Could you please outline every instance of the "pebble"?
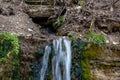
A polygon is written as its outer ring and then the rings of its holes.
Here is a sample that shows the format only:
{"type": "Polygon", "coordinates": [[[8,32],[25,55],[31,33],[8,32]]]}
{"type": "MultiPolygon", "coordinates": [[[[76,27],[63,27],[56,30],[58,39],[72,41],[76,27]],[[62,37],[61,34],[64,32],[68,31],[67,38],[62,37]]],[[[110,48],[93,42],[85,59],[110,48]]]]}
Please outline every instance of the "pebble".
{"type": "Polygon", "coordinates": [[[117,42],[113,41],[114,46],[115,45],[120,44],[117,42]]]}
{"type": "Polygon", "coordinates": [[[106,43],[109,43],[109,40],[106,40],[106,43]]]}
{"type": "Polygon", "coordinates": [[[32,32],[33,30],[29,28],[28,27],[28,31],[32,32]]]}
{"type": "Polygon", "coordinates": [[[3,24],[2,27],[5,27],[3,24]]]}

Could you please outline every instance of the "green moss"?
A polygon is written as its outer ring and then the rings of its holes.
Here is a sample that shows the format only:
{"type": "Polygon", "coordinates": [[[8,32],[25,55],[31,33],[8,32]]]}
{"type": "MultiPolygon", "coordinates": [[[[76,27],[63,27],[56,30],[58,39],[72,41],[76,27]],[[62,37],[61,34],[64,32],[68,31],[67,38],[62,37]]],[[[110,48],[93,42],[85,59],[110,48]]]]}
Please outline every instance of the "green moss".
{"type": "Polygon", "coordinates": [[[89,42],[93,42],[94,44],[101,45],[105,44],[105,38],[103,34],[95,32],[96,31],[92,30],[89,31],[85,34],[84,35],[85,39],[86,37],[89,42]]]}
{"type": "Polygon", "coordinates": [[[101,54],[102,54],[103,50],[102,49],[99,45],[96,45],[92,43],[88,43],[88,44],[84,50],[84,56],[83,54],[84,58],[91,59],[93,59],[97,57],[101,54]]]}
{"type": "Polygon", "coordinates": [[[1,65],[0,70],[0,79],[5,80],[17,80],[15,79],[19,80],[19,73],[18,68],[19,62],[18,58],[19,46],[18,39],[16,35],[6,32],[0,32],[0,67],[1,65]]]}
{"type": "MultiPolygon", "coordinates": [[[[87,43],[83,41],[82,41],[80,39],[74,40],[73,41],[72,45],[73,49],[72,47],[73,53],[72,57],[73,56],[74,57],[72,61],[73,61],[73,63],[78,64],[79,61],[79,66],[76,67],[82,66],[81,67],[81,71],[78,79],[81,80],[96,80],[96,77],[91,74],[91,69],[90,60],[94,59],[98,57],[102,54],[103,51],[101,47],[100,46],[93,43],[87,43]]],[[[73,65],[74,68],[74,64],[73,65]]]]}
{"type": "MultiPolygon", "coordinates": [[[[91,78],[92,74],[91,76],[90,65],[88,60],[88,56],[87,58],[86,54],[84,54],[84,50],[87,45],[87,43],[79,39],[78,38],[75,42],[74,40],[72,45],[73,49],[72,48],[73,52],[73,55],[74,53],[73,58],[75,54],[75,58],[72,60],[75,64],[79,64],[78,67],[77,65],[75,69],[81,70],[79,74],[79,77],[76,79],[83,80],[93,80],[92,76],[91,78]],[[80,69],[77,68],[80,66],[80,69]],[[76,59],[77,59],[77,60],[76,61],[76,59]]],[[[74,63],[73,66],[74,68],[74,63]]],[[[79,72],[79,71],[78,70],[78,72],[79,72]]]]}
{"type": "Polygon", "coordinates": [[[94,76],[92,76],[90,69],[91,69],[90,66],[90,60],[94,59],[100,56],[100,53],[101,55],[103,51],[102,48],[98,45],[96,45],[92,43],[88,43],[88,44],[84,49],[83,53],[82,54],[83,56],[80,62],[81,66],[82,66],[83,74],[82,73],[84,80],[89,80],[87,79],[92,80],[96,80],[96,77],[94,76]]]}
{"type": "Polygon", "coordinates": [[[91,77],[90,66],[88,62],[88,60],[81,60],[80,62],[82,69],[82,76],[84,80],[93,80],[91,77]]]}

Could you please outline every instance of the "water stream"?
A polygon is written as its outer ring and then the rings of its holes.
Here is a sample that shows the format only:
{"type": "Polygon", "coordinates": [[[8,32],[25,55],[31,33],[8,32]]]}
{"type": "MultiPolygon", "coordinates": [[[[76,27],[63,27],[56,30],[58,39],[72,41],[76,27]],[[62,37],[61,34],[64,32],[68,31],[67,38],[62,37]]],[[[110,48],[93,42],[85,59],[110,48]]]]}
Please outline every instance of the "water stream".
{"type": "Polygon", "coordinates": [[[48,80],[71,80],[70,74],[71,64],[71,41],[66,37],[60,37],[60,38],[53,40],[53,42],[51,46],[47,46],[45,47],[45,51],[43,56],[42,59],[38,60],[41,61],[40,64],[37,65],[40,65],[39,68],[38,70],[37,68],[38,74],[36,73],[37,76],[40,76],[38,78],[34,77],[33,80],[45,80],[45,79],[47,72],[47,68],[51,66],[52,68],[51,72],[53,73],[49,75],[53,76],[51,77],[53,78],[48,80]],[[51,59],[50,57],[49,59],[50,55],[52,55],[51,59]],[[49,66],[48,63],[51,62],[51,63],[49,66]]]}
{"type": "Polygon", "coordinates": [[[54,55],[52,59],[52,66],[53,80],[70,80],[70,75],[71,61],[71,42],[68,38],[64,37],[57,39],[53,41],[53,43],[54,55]]]}
{"type": "Polygon", "coordinates": [[[40,80],[44,80],[44,78],[48,65],[49,55],[51,51],[51,47],[50,46],[46,46],[45,48],[45,52],[42,60],[42,67],[39,73],[40,77],[40,80]]]}

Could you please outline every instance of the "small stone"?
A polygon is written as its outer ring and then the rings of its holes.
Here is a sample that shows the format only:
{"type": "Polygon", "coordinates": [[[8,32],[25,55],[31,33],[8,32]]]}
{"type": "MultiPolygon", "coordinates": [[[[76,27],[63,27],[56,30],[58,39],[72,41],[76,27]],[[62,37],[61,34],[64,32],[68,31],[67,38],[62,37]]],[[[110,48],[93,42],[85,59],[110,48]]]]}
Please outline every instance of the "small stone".
{"type": "Polygon", "coordinates": [[[19,22],[15,22],[18,24],[19,24],[19,22]]]}
{"type": "Polygon", "coordinates": [[[3,24],[2,27],[5,27],[3,24]]]}
{"type": "Polygon", "coordinates": [[[83,6],[78,6],[74,9],[81,9],[82,7],[83,6]]]}
{"type": "Polygon", "coordinates": [[[113,7],[111,7],[110,10],[112,13],[114,11],[113,7]]]}
{"type": "Polygon", "coordinates": [[[120,43],[116,42],[113,41],[114,46],[115,45],[119,44],[120,43]]]}
{"type": "Polygon", "coordinates": [[[29,28],[28,31],[32,32],[33,30],[29,28]]]}
{"type": "Polygon", "coordinates": [[[32,34],[28,34],[27,37],[33,36],[32,35],[32,34]]]}
{"type": "Polygon", "coordinates": [[[106,43],[109,43],[109,40],[106,40],[106,43]]]}

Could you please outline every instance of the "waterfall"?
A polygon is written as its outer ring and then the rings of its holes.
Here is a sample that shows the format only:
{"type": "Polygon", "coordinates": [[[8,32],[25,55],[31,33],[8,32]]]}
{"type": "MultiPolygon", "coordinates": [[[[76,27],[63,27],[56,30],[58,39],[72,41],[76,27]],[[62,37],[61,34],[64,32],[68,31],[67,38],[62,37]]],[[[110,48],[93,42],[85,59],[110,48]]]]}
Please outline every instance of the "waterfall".
{"type": "Polygon", "coordinates": [[[61,38],[54,40],[53,43],[54,55],[52,59],[52,66],[53,80],[70,80],[70,75],[71,61],[71,42],[68,38],[64,37],[61,37],[61,38]]]}
{"type": "Polygon", "coordinates": [[[51,80],[68,80],[72,79],[70,77],[71,61],[71,42],[68,37],[60,37],[57,39],[53,40],[53,42],[51,46],[50,45],[45,47],[45,51],[43,56],[40,60],[39,58],[39,61],[36,66],[38,67],[33,71],[36,75],[35,74],[32,80],[45,80],[45,79],[47,72],[47,68],[51,67],[52,68],[51,71],[52,74],[49,75],[52,75],[52,79],[48,79],[51,80]],[[49,60],[49,56],[52,55],[52,56],[49,60]],[[50,62],[51,62],[49,66],[48,63],[50,62]]]}
{"type": "Polygon", "coordinates": [[[51,51],[51,47],[50,46],[46,46],[45,48],[45,52],[42,60],[42,67],[39,73],[40,75],[40,80],[44,80],[44,78],[48,65],[49,55],[51,51]]]}

